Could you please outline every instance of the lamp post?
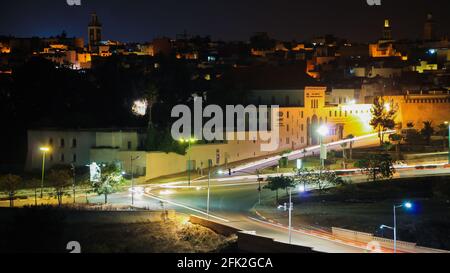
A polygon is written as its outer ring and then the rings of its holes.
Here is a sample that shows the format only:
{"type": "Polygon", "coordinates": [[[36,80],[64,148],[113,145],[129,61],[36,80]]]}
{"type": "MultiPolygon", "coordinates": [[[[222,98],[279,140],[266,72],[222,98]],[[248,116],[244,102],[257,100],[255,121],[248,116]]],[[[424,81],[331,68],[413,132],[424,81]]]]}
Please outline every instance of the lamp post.
{"type": "Polygon", "coordinates": [[[292,188],[289,188],[289,244],[291,244],[292,240],[292,214],[293,206],[291,198],[292,188]]]}
{"type": "Polygon", "coordinates": [[[45,163],[46,153],[50,151],[50,148],[48,147],[40,147],[40,151],[43,153],[42,160],[42,168],[41,179],[41,183],[40,198],[43,198],[43,186],[44,182],[45,168],[45,163]]]}
{"type": "Polygon", "coordinates": [[[183,143],[188,143],[188,186],[190,186],[191,182],[191,160],[190,155],[191,143],[195,143],[197,141],[193,138],[188,138],[190,139],[180,139],[180,142],[183,143]]]}
{"type": "Polygon", "coordinates": [[[140,158],[140,156],[137,156],[133,158],[132,154],[130,157],[130,161],[131,177],[131,184],[132,188],[131,192],[132,192],[131,196],[132,202],[132,206],[134,206],[134,181],[133,177],[134,179],[133,165],[133,161],[134,161],[140,158]]]}
{"type": "Polygon", "coordinates": [[[405,207],[407,209],[411,209],[412,207],[412,203],[408,202],[406,202],[400,205],[393,205],[393,222],[394,226],[393,227],[385,225],[381,225],[380,228],[380,229],[387,228],[393,230],[394,240],[394,253],[398,252],[397,251],[397,228],[396,213],[396,209],[399,208],[405,207]]]}
{"type": "Polygon", "coordinates": [[[73,202],[75,205],[76,201],[76,169],[74,163],[71,163],[71,167],[73,175],[73,202]]]}
{"type": "Polygon", "coordinates": [[[449,121],[445,121],[444,123],[448,126],[448,151],[449,152],[448,155],[448,164],[450,164],[450,125],[449,121]]]}
{"type": "Polygon", "coordinates": [[[211,171],[212,161],[210,158],[208,161],[208,181],[207,198],[207,215],[209,219],[210,202],[210,177],[211,171]]]}
{"type": "Polygon", "coordinates": [[[321,167],[320,170],[320,177],[322,172],[322,171],[324,168],[324,161],[327,157],[327,152],[326,147],[323,143],[323,137],[328,135],[328,128],[326,125],[322,125],[317,129],[317,133],[319,134],[320,154],[321,167]]]}

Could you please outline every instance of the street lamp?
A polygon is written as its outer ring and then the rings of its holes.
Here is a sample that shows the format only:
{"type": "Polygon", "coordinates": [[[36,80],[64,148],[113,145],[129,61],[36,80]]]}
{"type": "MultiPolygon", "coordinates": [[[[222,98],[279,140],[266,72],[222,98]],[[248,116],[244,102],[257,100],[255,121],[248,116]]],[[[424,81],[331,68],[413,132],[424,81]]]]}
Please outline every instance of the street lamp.
{"type": "Polygon", "coordinates": [[[321,170],[324,168],[324,160],[325,160],[327,156],[327,152],[326,147],[323,143],[323,137],[327,136],[329,131],[327,126],[325,125],[321,125],[317,130],[317,132],[319,135],[320,152],[321,170]]]}
{"type": "Polygon", "coordinates": [[[71,163],[71,168],[73,176],[73,202],[75,205],[76,201],[76,168],[74,163],[71,163]]]}
{"type": "Polygon", "coordinates": [[[140,158],[140,156],[137,156],[133,158],[132,154],[130,157],[130,163],[131,175],[132,195],[131,193],[132,201],[132,206],[134,206],[134,182],[133,175],[134,177],[133,166],[133,161],[134,161],[140,158]]]}
{"type": "Polygon", "coordinates": [[[42,153],[43,154],[42,161],[42,168],[41,181],[41,185],[40,198],[43,198],[43,186],[44,182],[45,168],[45,163],[46,153],[50,151],[50,149],[51,148],[43,146],[45,147],[40,147],[39,149],[42,153]]]}
{"type": "Polygon", "coordinates": [[[197,141],[193,138],[185,139],[181,138],[180,141],[182,143],[188,143],[188,186],[190,186],[191,182],[191,163],[190,152],[191,144],[195,143],[197,141]]]}
{"type": "Polygon", "coordinates": [[[396,214],[396,210],[397,208],[401,208],[403,207],[407,209],[411,209],[412,207],[413,206],[411,202],[404,202],[403,204],[399,205],[393,205],[393,215],[394,225],[393,227],[385,225],[381,225],[380,228],[380,229],[387,228],[393,230],[394,236],[394,253],[398,252],[397,251],[397,229],[396,214]]]}
{"type": "Polygon", "coordinates": [[[448,142],[449,140],[448,150],[449,154],[448,152],[448,164],[450,164],[450,125],[449,121],[445,121],[445,123],[444,121],[445,125],[448,125],[448,142]]]}

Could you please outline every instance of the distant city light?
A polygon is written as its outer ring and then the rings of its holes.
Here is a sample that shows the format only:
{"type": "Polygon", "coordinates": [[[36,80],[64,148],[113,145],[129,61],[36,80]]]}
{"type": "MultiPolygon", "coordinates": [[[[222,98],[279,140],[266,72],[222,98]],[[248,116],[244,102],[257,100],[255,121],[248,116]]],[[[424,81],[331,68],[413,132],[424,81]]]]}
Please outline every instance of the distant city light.
{"type": "Polygon", "coordinates": [[[145,99],[142,99],[134,101],[132,108],[133,115],[134,114],[138,116],[145,116],[147,111],[148,103],[149,102],[145,99]]]}
{"type": "Polygon", "coordinates": [[[436,54],[437,50],[435,49],[429,49],[428,52],[431,56],[432,55],[436,54]]]}

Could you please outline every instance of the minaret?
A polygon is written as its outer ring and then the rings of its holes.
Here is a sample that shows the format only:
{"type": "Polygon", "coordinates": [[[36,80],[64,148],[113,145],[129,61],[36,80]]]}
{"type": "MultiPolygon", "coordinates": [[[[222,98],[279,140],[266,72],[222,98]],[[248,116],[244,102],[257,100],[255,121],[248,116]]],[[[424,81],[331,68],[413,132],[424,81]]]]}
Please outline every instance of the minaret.
{"type": "Polygon", "coordinates": [[[391,41],[392,39],[392,31],[389,20],[387,18],[384,22],[383,35],[383,40],[387,41],[391,41]]]}
{"type": "Polygon", "coordinates": [[[97,14],[92,12],[91,17],[91,21],[88,26],[88,35],[89,47],[89,51],[92,51],[93,47],[97,46],[101,40],[102,38],[102,26],[98,19],[97,14]]]}
{"type": "Polygon", "coordinates": [[[435,22],[434,22],[432,14],[430,13],[431,14],[427,14],[427,19],[424,25],[424,32],[423,36],[424,40],[428,40],[427,41],[436,39],[435,30],[435,22]]]}

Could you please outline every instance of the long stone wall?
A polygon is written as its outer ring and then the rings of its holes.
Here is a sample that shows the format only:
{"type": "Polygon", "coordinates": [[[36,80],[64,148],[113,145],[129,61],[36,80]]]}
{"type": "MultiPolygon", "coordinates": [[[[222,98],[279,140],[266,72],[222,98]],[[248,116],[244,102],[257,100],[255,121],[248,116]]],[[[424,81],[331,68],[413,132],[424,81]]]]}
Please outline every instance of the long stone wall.
{"type": "MultiPolygon", "coordinates": [[[[345,229],[333,227],[332,232],[333,236],[338,239],[349,240],[367,244],[372,243],[378,243],[380,247],[384,248],[393,249],[394,241],[390,239],[383,238],[377,237],[370,233],[366,233],[352,230],[345,229]]],[[[450,251],[442,250],[438,249],[428,248],[418,246],[414,243],[402,241],[397,240],[397,249],[402,252],[421,253],[450,253],[450,251]]]]}

